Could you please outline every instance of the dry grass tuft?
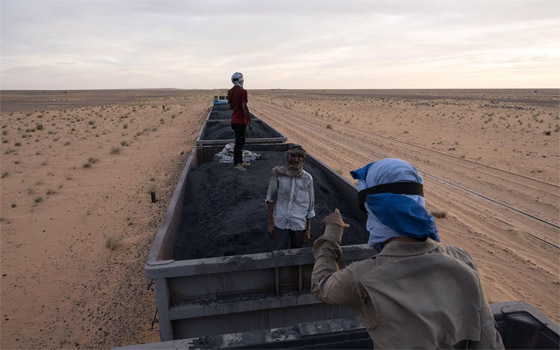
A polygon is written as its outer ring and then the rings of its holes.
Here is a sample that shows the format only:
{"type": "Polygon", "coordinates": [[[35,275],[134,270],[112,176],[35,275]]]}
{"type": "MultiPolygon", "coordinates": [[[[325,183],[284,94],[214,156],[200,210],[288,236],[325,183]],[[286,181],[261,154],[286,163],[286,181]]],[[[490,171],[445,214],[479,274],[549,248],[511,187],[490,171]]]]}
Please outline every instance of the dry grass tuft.
{"type": "Polygon", "coordinates": [[[122,239],[114,236],[112,236],[107,238],[105,244],[106,248],[113,250],[113,251],[117,249],[120,244],[121,240],[122,239]]]}

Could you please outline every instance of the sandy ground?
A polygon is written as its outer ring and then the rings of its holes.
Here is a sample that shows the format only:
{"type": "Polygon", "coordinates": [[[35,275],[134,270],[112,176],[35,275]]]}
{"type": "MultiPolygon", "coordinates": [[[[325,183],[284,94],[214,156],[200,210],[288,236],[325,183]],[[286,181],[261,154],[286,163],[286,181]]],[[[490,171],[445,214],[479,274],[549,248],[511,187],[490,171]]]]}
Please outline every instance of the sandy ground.
{"type": "Polygon", "coordinates": [[[182,169],[212,100],[211,92],[159,90],[155,91],[122,91],[21,94],[2,92],[1,205],[1,348],[109,348],[116,345],[158,341],[159,337],[157,325],[152,329],[151,322],[156,309],[154,292],[143,275],[143,263],[166,210],[182,169]],[[149,191],[154,187],[158,201],[152,205],[149,191]],[[119,242],[115,250],[105,247],[109,242],[119,242]]]}
{"type": "MultiPolygon", "coordinates": [[[[154,291],[142,274],[143,263],[162,219],[182,169],[211,102],[211,91],[155,90],[124,91],[6,92],[1,93],[1,275],[1,348],[101,348],[158,341],[158,328],[150,326],[156,309],[154,291]],[[148,191],[154,187],[159,201],[152,205],[148,191]],[[115,242],[116,249],[106,247],[115,242]]],[[[307,91],[269,90],[249,92],[249,105],[253,113],[345,176],[352,170],[386,155],[410,160],[424,174],[428,209],[447,213],[445,218],[437,219],[442,241],[466,248],[476,260],[489,301],[525,300],[556,322],[560,322],[560,256],[558,246],[560,162],[559,90],[544,90],[535,95],[531,90],[467,90],[307,91]]]]}

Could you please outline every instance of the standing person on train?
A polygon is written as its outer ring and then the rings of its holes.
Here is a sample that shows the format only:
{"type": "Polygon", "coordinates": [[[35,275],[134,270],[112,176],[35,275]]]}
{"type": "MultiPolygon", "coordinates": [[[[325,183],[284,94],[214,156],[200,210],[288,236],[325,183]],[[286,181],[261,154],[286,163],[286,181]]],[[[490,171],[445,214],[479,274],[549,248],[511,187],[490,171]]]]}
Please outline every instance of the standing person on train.
{"type": "Polygon", "coordinates": [[[232,75],[231,80],[234,85],[228,92],[228,103],[229,107],[232,111],[231,126],[235,135],[234,160],[234,169],[236,170],[245,171],[249,164],[244,162],[242,158],[243,148],[245,144],[246,132],[247,125],[252,130],[252,124],[248,107],[247,108],[248,99],[247,90],[243,89],[244,78],[242,73],[236,72],[232,75]]]}
{"type": "Polygon", "coordinates": [[[366,260],[355,262],[340,270],[338,265],[342,252],[340,245],[344,230],[348,227],[337,209],[323,220],[324,234],[314,242],[315,263],[312,274],[312,293],[318,299],[329,304],[345,304],[357,311],[374,343],[375,348],[504,349],[489,306],[485,298],[475,264],[469,254],[464,249],[439,243],[439,237],[434,218],[426,211],[423,193],[423,179],[413,166],[401,159],[384,159],[370,164],[350,173],[358,182],[360,206],[368,213],[367,228],[370,233],[369,244],[379,252],[376,256],[366,260]]]}
{"type": "Polygon", "coordinates": [[[294,248],[301,248],[304,243],[310,240],[311,220],[315,215],[314,208],[315,197],[314,199],[313,177],[303,169],[306,152],[301,146],[295,144],[290,146],[287,152],[287,162],[285,166],[277,166],[272,169],[266,200],[268,207],[268,233],[271,239],[276,239],[276,250],[294,248]]]}

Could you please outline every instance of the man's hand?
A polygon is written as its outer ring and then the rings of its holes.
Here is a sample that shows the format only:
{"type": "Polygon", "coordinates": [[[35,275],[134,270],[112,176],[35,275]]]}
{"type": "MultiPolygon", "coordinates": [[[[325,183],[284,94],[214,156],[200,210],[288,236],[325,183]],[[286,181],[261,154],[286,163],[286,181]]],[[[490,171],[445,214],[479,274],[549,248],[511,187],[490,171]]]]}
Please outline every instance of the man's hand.
{"type": "Polygon", "coordinates": [[[270,238],[273,239],[275,238],[275,227],[274,223],[269,223],[268,226],[268,233],[270,238]]]}
{"type": "Polygon", "coordinates": [[[303,238],[302,242],[305,243],[309,241],[310,239],[310,226],[307,226],[305,232],[303,236],[303,238]]]}
{"type": "Polygon", "coordinates": [[[249,122],[248,125],[249,130],[252,130],[253,128],[252,122],[249,122]]]}
{"type": "Polygon", "coordinates": [[[349,224],[345,223],[343,220],[339,210],[335,208],[335,211],[324,218],[322,222],[322,225],[324,229],[324,235],[331,238],[335,239],[336,241],[340,243],[345,229],[349,227],[349,224]]]}

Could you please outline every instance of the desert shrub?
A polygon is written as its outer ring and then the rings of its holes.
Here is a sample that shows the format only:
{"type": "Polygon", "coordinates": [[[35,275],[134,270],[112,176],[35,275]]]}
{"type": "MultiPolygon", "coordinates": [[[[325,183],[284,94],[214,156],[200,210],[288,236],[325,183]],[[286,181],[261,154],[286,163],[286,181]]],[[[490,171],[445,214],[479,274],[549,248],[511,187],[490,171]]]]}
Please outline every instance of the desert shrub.
{"type": "Polygon", "coordinates": [[[4,178],[8,176],[9,175],[9,171],[5,171],[1,174],[0,178],[4,178]]]}
{"type": "Polygon", "coordinates": [[[109,153],[114,154],[120,154],[121,150],[121,148],[117,146],[113,146],[111,149],[111,152],[109,153]]]}
{"type": "Polygon", "coordinates": [[[432,215],[437,218],[445,218],[447,214],[445,211],[439,211],[433,210],[435,211],[431,211],[431,215],[432,215]]]}
{"type": "Polygon", "coordinates": [[[43,198],[41,197],[37,197],[35,198],[34,199],[35,203],[39,203],[43,202],[43,198]]]}
{"type": "Polygon", "coordinates": [[[41,124],[37,124],[35,128],[37,130],[43,130],[43,125],[41,124]]]}

